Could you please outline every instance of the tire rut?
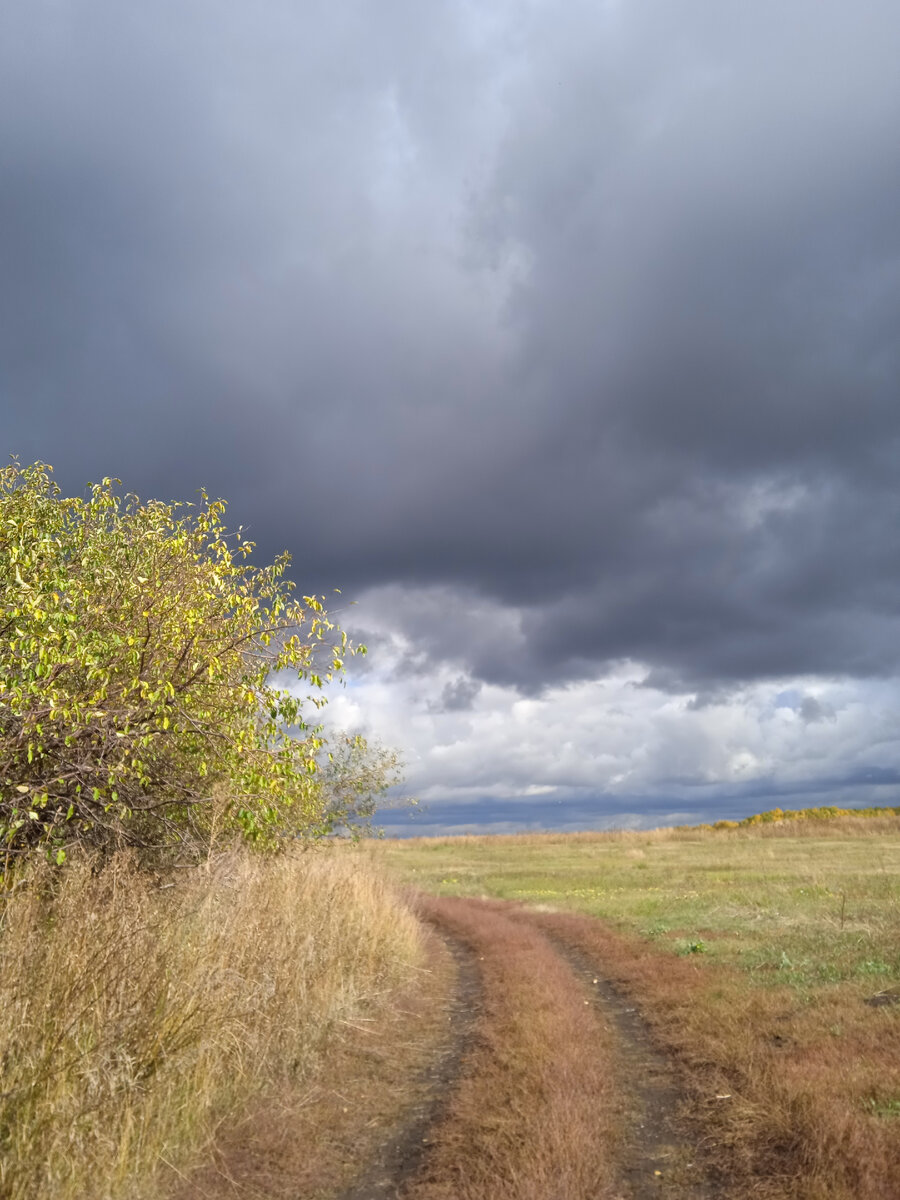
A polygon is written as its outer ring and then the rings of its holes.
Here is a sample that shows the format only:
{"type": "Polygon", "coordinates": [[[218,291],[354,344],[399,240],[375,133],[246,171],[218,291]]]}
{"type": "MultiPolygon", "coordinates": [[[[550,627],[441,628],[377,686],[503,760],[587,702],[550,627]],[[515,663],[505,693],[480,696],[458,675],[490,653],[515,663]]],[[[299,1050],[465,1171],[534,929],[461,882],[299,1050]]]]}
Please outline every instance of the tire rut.
{"type": "Polygon", "coordinates": [[[381,1200],[398,1196],[408,1182],[417,1174],[431,1143],[430,1133],[440,1125],[450,1096],[461,1072],[476,1020],[481,1008],[482,988],[476,953],[461,940],[434,929],[453,959],[456,972],[455,986],[448,1005],[449,1036],[439,1053],[422,1072],[425,1095],[408,1113],[384,1144],[375,1159],[369,1162],[363,1175],[348,1189],[341,1193],[339,1200],[381,1200]]]}
{"type": "Polygon", "coordinates": [[[683,1200],[712,1200],[717,1194],[697,1168],[694,1140],[679,1114],[686,1100],[676,1081],[670,1061],[654,1045],[648,1026],[632,1000],[603,975],[596,961],[587,953],[535,922],[559,955],[565,959],[588,992],[598,1013],[613,1026],[619,1045],[622,1068],[622,1096],[631,1115],[620,1172],[630,1200],[655,1200],[669,1196],[683,1200]]]}
{"type": "MultiPolygon", "coordinates": [[[[608,1071],[579,1103],[585,1115],[601,1103],[610,1115],[601,1143],[595,1134],[569,1146],[566,1159],[555,1158],[560,1172],[571,1168],[571,1155],[579,1155],[578,1145],[606,1159],[605,1179],[594,1187],[563,1187],[560,1174],[544,1181],[505,1183],[498,1177],[487,1193],[492,1200],[512,1196],[551,1200],[577,1196],[600,1200],[714,1200],[724,1194],[709,1183],[698,1160],[697,1138],[681,1114],[686,1102],[671,1061],[657,1047],[647,1024],[627,994],[602,973],[602,954],[579,945],[571,914],[554,925],[554,917],[501,901],[454,901],[464,914],[493,912],[499,920],[526,927],[547,952],[543,970],[553,973],[555,961],[570,981],[567,994],[592,1005],[599,1036],[594,1048],[586,1028],[577,1044],[584,1056],[607,1044],[611,1053],[608,1071]]],[[[497,1040],[496,997],[491,979],[496,970],[490,939],[482,945],[464,929],[468,914],[454,926],[440,911],[424,909],[423,919],[447,947],[455,963],[455,988],[447,1009],[451,1034],[424,1073],[424,1096],[393,1131],[358,1180],[338,1200],[383,1200],[402,1196],[445,1197],[485,1193],[482,1185],[472,1183],[478,1138],[498,1120],[489,1102],[469,1127],[471,1155],[458,1161],[458,1188],[434,1181],[435,1158],[459,1142],[458,1094],[483,1078],[481,1071],[492,1071],[495,1059],[483,1060],[486,1046],[504,1056],[506,1043],[497,1040]]],[[[512,998],[519,994],[515,971],[507,978],[512,998]]],[[[504,1103],[505,1120],[512,1110],[504,1103]]]]}

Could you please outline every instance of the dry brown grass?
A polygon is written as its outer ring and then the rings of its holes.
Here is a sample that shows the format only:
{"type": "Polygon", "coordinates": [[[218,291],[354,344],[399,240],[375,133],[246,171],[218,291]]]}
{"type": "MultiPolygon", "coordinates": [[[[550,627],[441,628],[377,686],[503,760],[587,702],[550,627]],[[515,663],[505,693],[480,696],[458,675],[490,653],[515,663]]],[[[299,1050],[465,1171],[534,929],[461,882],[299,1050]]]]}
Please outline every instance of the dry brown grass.
{"type": "Polygon", "coordinates": [[[302,1080],[284,1080],[257,1095],[240,1119],[223,1125],[203,1161],[176,1184],[166,1200],[315,1200],[352,1195],[369,1199],[375,1188],[368,1185],[390,1175],[409,1149],[419,1147],[423,1122],[435,1100],[434,1063],[442,1061],[452,1037],[446,1005],[454,990],[454,965],[438,936],[425,931],[425,965],[392,997],[392,1003],[344,1025],[339,1036],[330,1038],[323,1059],[328,1068],[302,1080]],[[384,1154],[395,1136],[400,1143],[395,1154],[384,1154]]]}
{"type": "Polygon", "coordinates": [[[421,1174],[403,1194],[410,1200],[572,1200],[613,1195],[619,1110],[611,1066],[612,1035],[598,1023],[574,975],[539,933],[510,920],[496,903],[422,897],[423,915],[476,951],[483,974],[483,1004],[474,1045],[444,1122],[434,1131],[434,1144],[421,1174]]]}
{"type": "Polygon", "coordinates": [[[892,1200],[900,1188],[900,1127],[897,1120],[866,1109],[876,1078],[887,1102],[900,1094],[900,1014],[895,1008],[847,1007],[846,998],[837,995],[804,1004],[790,987],[748,990],[745,979],[736,971],[665,957],[641,939],[613,931],[595,920],[569,914],[529,912],[527,918],[589,955],[638,1002],[660,1045],[674,1055],[692,1098],[695,1120],[703,1122],[707,1147],[731,1194],[799,1200],[892,1200]]]}
{"type": "Polygon", "coordinates": [[[0,1194],[5,1199],[152,1196],[205,1152],[216,1126],[244,1110],[250,1100],[279,1080],[313,1079],[323,1048],[340,1023],[356,1020],[408,977],[421,949],[417,923],[388,886],[362,864],[331,856],[307,855],[268,861],[237,855],[163,881],[152,879],[121,858],[97,874],[87,864],[73,865],[58,879],[39,869],[4,898],[0,920],[0,1047],[0,1194]]]}

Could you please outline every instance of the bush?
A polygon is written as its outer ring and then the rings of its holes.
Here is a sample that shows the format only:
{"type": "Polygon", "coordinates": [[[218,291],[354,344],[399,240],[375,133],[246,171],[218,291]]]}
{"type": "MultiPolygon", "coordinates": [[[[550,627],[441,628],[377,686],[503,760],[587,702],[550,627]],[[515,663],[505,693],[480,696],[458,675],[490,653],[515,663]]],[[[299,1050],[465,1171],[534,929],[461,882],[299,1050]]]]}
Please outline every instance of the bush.
{"type": "Polygon", "coordinates": [[[354,651],[315,596],[293,597],[286,554],[261,570],[247,561],[253,544],[223,527],[225,503],[201,493],[199,504],[169,504],[116,493],[117,479],[92,485],[86,498],[63,497],[44,463],[21,467],[15,459],[0,475],[0,847],[15,858],[41,848],[61,862],[73,844],[104,852],[127,845],[144,850],[197,849],[221,833],[239,832],[252,842],[272,848],[287,833],[319,835],[371,809],[370,796],[387,786],[386,759],[370,756],[359,738],[346,743],[330,776],[349,786],[332,788],[318,767],[327,754],[321,728],[306,723],[306,704],[323,705],[321,690],[354,651]],[[292,677],[309,685],[305,699],[277,684],[292,677]]]}

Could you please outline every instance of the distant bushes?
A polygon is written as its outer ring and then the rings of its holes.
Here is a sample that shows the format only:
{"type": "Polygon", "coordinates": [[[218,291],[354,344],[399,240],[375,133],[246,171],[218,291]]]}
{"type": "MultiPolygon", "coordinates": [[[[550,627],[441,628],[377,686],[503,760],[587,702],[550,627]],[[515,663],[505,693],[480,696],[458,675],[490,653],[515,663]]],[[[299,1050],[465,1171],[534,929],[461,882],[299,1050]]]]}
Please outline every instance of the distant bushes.
{"type": "Polygon", "coordinates": [[[834,806],[825,806],[798,810],[784,810],[777,808],[749,816],[738,821],[722,820],[710,824],[702,824],[693,828],[721,830],[738,829],[791,821],[829,821],[841,818],[880,818],[900,816],[900,806],[894,807],[889,806],[854,809],[839,808],[834,806]]]}

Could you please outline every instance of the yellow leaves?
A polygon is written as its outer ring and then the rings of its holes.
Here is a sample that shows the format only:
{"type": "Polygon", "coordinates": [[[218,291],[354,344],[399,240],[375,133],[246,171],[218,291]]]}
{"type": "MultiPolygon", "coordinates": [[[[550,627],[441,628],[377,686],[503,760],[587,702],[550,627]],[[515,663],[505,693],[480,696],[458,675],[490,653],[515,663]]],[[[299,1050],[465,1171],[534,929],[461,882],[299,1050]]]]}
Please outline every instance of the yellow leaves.
{"type": "MultiPolygon", "coordinates": [[[[37,780],[20,788],[40,812],[39,788],[53,778],[54,795],[75,795],[76,785],[102,784],[104,799],[120,786],[125,804],[136,788],[147,786],[173,797],[208,794],[208,773],[229,783],[257,833],[278,830],[281,796],[312,793],[318,742],[311,741],[303,716],[312,699],[291,698],[270,682],[277,672],[290,671],[305,680],[318,652],[331,670],[340,670],[351,648],[345,634],[333,634],[320,597],[295,598],[286,555],[260,569],[245,559],[253,543],[240,541],[240,553],[223,523],[225,502],[203,495],[197,508],[119,496],[115,480],[107,477],[84,498],[57,498],[43,469],[15,467],[0,475],[0,528],[7,541],[5,578],[0,581],[0,607],[16,629],[0,641],[0,694],[3,704],[29,723],[23,745],[0,749],[18,760],[0,763],[5,778],[37,780]]],[[[330,675],[321,665],[313,685],[323,689],[330,675]]],[[[5,819],[0,795],[0,830],[5,819]]]]}

